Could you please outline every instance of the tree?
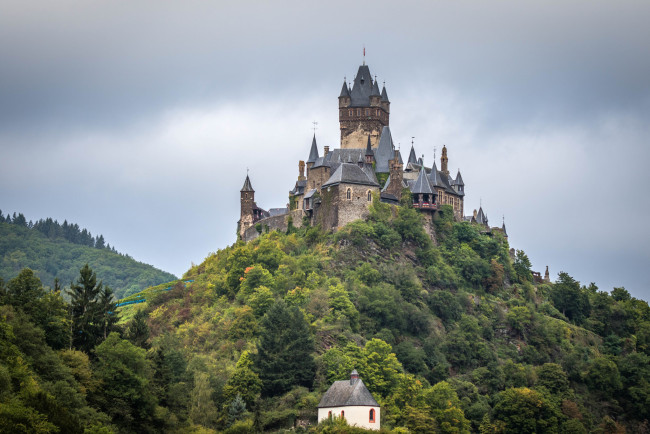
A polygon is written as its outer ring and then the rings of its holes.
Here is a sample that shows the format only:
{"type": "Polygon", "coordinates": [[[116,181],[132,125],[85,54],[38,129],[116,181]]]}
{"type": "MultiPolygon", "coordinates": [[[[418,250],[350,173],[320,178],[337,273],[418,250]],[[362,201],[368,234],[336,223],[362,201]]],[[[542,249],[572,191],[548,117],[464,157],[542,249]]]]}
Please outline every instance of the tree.
{"type": "Polygon", "coordinates": [[[523,250],[516,250],[515,260],[513,266],[514,269],[519,281],[523,283],[525,281],[532,281],[531,267],[531,263],[529,259],[523,250]]]}
{"type": "Polygon", "coordinates": [[[551,294],[551,299],[555,307],[571,320],[580,325],[589,314],[591,309],[588,294],[580,288],[580,283],[575,280],[565,272],[560,272],[557,281],[553,286],[551,294]]]}
{"type": "Polygon", "coordinates": [[[101,393],[94,394],[94,399],[99,405],[102,410],[112,417],[113,421],[126,431],[131,432],[147,432],[152,431],[152,424],[155,405],[155,401],[150,389],[151,373],[145,350],[137,347],[125,340],[121,339],[117,333],[113,331],[95,350],[96,360],[94,372],[101,384],[101,393]]]}
{"type": "Polygon", "coordinates": [[[146,349],[150,348],[148,342],[149,337],[149,328],[147,322],[147,318],[148,316],[144,309],[139,309],[134,316],[133,319],[129,325],[127,331],[127,337],[134,345],[146,349]]]}
{"type": "Polygon", "coordinates": [[[97,303],[98,305],[98,318],[102,333],[102,339],[106,339],[108,335],[114,328],[119,319],[116,310],[116,304],[114,300],[114,294],[112,289],[107,286],[103,286],[103,288],[100,292],[97,303]]]}
{"type": "Polygon", "coordinates": [[[72,347],[79,349],[88,353],[99,341],[102,334],[102,313],[98,304],[98,298],[102,290],[102,283],[97,281],[97,276],[87,264],[80,271],[80,275],[76,282],[71,284],[68,293],[71,299],[72,336],[71,341],[72,347]]]}
{"type": "Polygon", "coordinates": [[[255,362],[262,384],[262,393],[266,396],[275,396],[286,392],[294,386],[303,386],[311,388],[315,373],[315,364],[312,354],[314,346],[308,324],[302,312],[296,307],[289,308],[283,301],[278,301],[271,307],[262,320],[260,340],[257,346],[258,352],[255,362]]]}
{"type": "Polygon", "coordinates": [[[509,388],[497,395],[493,413],[496,422],[504,422],[504,428],[503,432],[516,434],[533,433],[548,433],[557,432],[560,414],[555,404],[536,391],[528,388],[509,388]]]}
{"type": "Polygon", "coordinates": [[[248,351],[244,351],[236,365],[235,371],[226,384],[223,391],[224,398],[226,402],[230,402],[238,396],[243,399],[249,409],[253,408],[255,403],[259,397],[262,384],[258,374],[253,371],[253,359],[248,351]]]}

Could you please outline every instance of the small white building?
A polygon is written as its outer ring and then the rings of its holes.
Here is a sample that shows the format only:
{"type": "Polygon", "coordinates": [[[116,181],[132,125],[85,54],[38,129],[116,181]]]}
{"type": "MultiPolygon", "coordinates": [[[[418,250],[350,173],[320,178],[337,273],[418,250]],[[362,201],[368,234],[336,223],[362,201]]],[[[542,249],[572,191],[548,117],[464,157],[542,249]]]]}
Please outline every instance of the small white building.
{"type": "Polygon", "coordinates": [[[335,381],[323,396],[318,406],[318,421],[319,423],[329,418],[335,417],[344,418],[349,425],[355,425],[362,428],[376,430],[380,430],[380,406],[360,378],[356,370],[352,370],[349,380],[335,381]]]}

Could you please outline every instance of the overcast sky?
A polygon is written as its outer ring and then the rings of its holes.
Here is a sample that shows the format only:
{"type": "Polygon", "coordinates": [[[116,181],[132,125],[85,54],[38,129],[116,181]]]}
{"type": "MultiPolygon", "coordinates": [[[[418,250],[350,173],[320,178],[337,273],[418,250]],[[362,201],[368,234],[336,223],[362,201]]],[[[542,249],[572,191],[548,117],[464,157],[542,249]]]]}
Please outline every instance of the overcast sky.
{"type": "Polygon", "coordinates": [[[537,271],[567,272],[586,285],[593,280],[603,291],[623,285],[635,296],[650,300],[650,200],[647,190],[650,179],[650,3],[642,1],[502,1],[368,2],[82,1],[32,2],[5,0],[0,3],[0,210],[23,212],[28,219],[53,218],[75,222],[104,237],[120,251],[180,276],[191,264],[234,242],[239,209],[239,193],[248,167],[259,207],[284,207],[297,176],[297,160],[307,158],[315,119],[319,146],[339,146],[337,99],[344,76],[351,82],[361,61],[365,43],[369,68],[386,85],[391,104],[391,134],[407,154],[413,135],[416,151],[430,166],[434,147],[448,146],[450,171],[460,169],[466,184],[466,213],[482,204],[493,226],[505,219],[512,247],[525,250],[537,271]]]}

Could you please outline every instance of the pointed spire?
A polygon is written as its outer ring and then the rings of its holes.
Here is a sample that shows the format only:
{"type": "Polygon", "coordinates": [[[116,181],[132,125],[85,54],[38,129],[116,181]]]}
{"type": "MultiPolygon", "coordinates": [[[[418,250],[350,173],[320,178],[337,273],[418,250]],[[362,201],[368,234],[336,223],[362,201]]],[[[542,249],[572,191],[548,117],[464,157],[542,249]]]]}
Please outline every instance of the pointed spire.
{"type": "Polygon", "coordinates": [[[371,138],[370,134],[369,133],[368,137],[366,149],[365,155],[368,156],[374,155],[374,153],[372,149],[371,138]]]}
{"type": "Polygon", "coordinates": [[[434,159],[434,163],[433,166],[429,175],[429,180],[432,186],[443,187],[443,184],[438,171],[437,166],[434,159]]]}
{"type": "Polygon", "coordinates": [[[385,82],[382,90],[381,93],[381,101],[384,102],[389,102],[389,101],[386,90],[385,84],[385,82]]]}
{"type": "Polygon", "coordinates": [[[411,189],[413,194],[429,194],[433,193],[433,192],[429,183],[424,166],[422,166],[418,176],[411,189]]]}
{"type": "Polygon", "coordinates": [[[318,148],[316,143],[315,134],[314,134],[310,151],[309,157],[307,161],[307,163],[315,163],[316,161],[319,157],[318,148]]]}
{"type": "Polygon", "coordinates": [[[344,77],[344,80],[340,95],[339,94],[339,98],[344,97],[350,97],[349,89],[345,79],[344,77]]]}
{"type": "Polygon", "coordinates": [[[381,95],[379,89],[377,80],[375,79],[372,90],[371,95],[371,96],[375,96],[380,97],[381,95]]]}
{"type": "Polygon", "coordinates": [[[408,164],[409,163],[417,164],[418,161],[414,150],[414,145],[412,144],[408,160],[408,164]]]}
{"type": "Polygon", "coordinates": [[[456,185],[463,186],[464,186],[464,183],[459,169],[458,168],[457,176],[455,181],[456,185]]]}
{"type": "Polygon", "coordinates": [[[248,174],[247,175],[244,184],[240,192],[254,192],[254,190],[251,184],[248,174]]]}
{"type": "MultiPolygon", "coordinates": [[[[504,217],[502,217],[502,231],[504,236],[506,237],[508,236],[507,234],[505,222],[504,217]]],[[[546,272],[548,273],[548,267],[546,272]]]]}
{"type": "Polygon", "coordinates": [[[348,153],[348,156],[347,163],[353,163],[351,155],[351,153],[348,153]]]}

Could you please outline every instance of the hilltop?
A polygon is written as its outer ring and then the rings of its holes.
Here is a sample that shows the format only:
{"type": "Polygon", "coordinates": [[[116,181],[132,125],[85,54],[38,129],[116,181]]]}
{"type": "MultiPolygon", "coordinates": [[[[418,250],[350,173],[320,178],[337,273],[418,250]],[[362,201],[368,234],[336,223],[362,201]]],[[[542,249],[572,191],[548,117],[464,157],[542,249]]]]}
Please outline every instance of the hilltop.
{"type": "Polygon", "coordinates": [[[139,262],[127,255],[119,253],[109,245],[104,245],[104,239],[101,235],[95,238],[86,229],[80,230],[78,225],[65,225],[71,229],[63,233],[60,226],[49,219],[38,222],[30,227],[23,217],[12,223],[0,222],[0,277],[6,281],[14,277],[25,267],[31,268],[46,286],[54,287],[55,277],[61,286],[66,286],[77,277],[81,268],[87,263],[96,271],[106,285],[112,288],[118,298],[130,295],[151,286],[177,279],[173,274],[165,272],[145,263],[139,262]]]}
{"type": "Polygon", "coordinates": [[[584,286],[562,271],[554,283],[534,284],[527,255],[519,250],[512,258],[506,237],[479,224],[454,222],[452,207],[441,207],[440,217],[434,221],[436,243],[423,229],[421,215],[408,205],[393,207],[375,201],[367,221],[355,221],[334,234],[311,227],[268,233],[249,243],[240,242],[217,252],[184,274],[185,282],[150,297],[145,304],[124,306],[121,312],[130,318],[137,309],[146,314],[152,347],[182,353],[194,378],[193,389],[187,387],[185,398],[190,409],[198,404],[198,394],[203,393],[203,414],[190,413],[186,422],[221,430],[227,427],[276,429],[314,424],[319,397],[334,380],[345,379],[354,367],[382,406],[382,428],[406,427],[412,432],[596,432],[644,432],[648,427],[650,388],[650,309],[645,301],[634,299],[621,287],[605,293],[592,284],[584,286]],[[231,413],[239,392],[246,410],[233,419],[231,413]]]}

